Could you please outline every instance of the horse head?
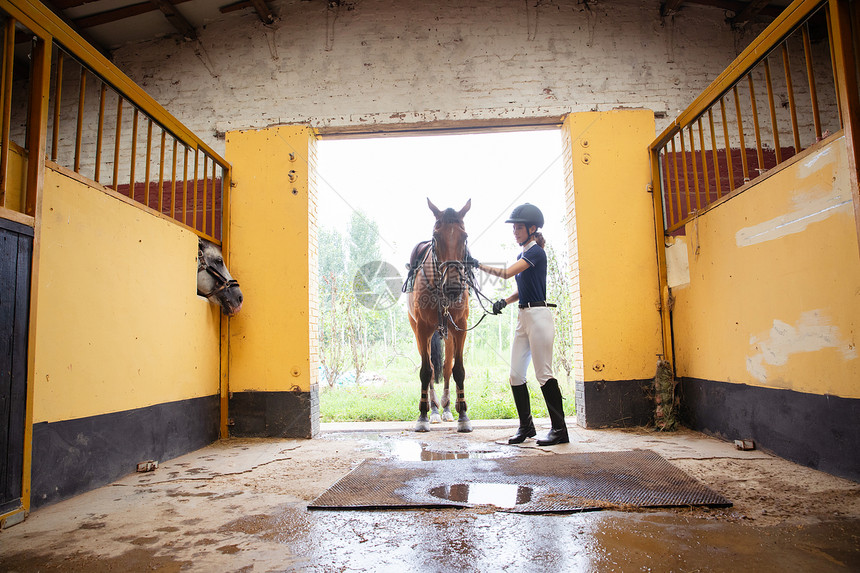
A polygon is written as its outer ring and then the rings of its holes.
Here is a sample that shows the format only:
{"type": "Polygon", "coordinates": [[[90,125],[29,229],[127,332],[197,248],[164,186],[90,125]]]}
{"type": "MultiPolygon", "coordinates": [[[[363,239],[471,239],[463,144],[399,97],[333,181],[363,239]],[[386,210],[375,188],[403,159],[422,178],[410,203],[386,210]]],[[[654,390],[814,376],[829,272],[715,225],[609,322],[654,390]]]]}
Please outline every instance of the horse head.
{"type": "Polygon", "coordinates": [[[457,211],[451,208],[440,210],[428,199],[428,204],[436,219],[433,235],[436,251],[435,253],[440,262],[451,261],[463,261],[466,254],[466,243],[467,235],[464,225],[464,216],[469,210],[471,206],[470,198],[461,210],[457,211]]]}
{"type": "Polygon", "coordinates": [[[464,224],[464,216],[469,210],[472,204],[470,199],[458,212],[451,208],[443,210],[438,209],[428,198],[428,204],[436,219],[433,234],[433,254],[442,292],[452,299],[459,298],[467,289],[467,270],[464,264],[467,252],[466,244],[467,236],[464,224]]]}
{"type": "Polygon", "coordinates": [[[224,263],[221,250],[215,244],[201,238],[198,244],[198,258],[197,289],[198,295],[206,297],[209,301],[219,305],[224,315],[229,316],[235,315],[242,308],[243,298],[238,281],[232,278],[224,263]]]}

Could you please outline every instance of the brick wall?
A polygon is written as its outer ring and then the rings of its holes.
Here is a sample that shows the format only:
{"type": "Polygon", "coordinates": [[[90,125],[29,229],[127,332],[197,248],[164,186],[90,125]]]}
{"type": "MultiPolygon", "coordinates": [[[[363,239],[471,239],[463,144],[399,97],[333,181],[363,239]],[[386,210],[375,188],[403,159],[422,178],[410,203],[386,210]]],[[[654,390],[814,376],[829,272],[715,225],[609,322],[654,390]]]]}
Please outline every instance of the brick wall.
{"type": "Polygon", "coordinates": [[[673,18],[661,20],[658,1],[615,0],[608,2],[565,0],[541,3],[506,0],[490,3],[473,0],[409,3],[381,0],[346,1],[337,9],[327,9],[326,3],[288,0],[269,3],[279,19],[273,26],[263,26],[252,9],[230,13],[200,29],[197,43],[168,38],[119,48],[113,61],[198,135],[222,152],[224,131],[286,123],[308,123],[315,127],[330,128],[483,120],[511,120],[557,116],[573,111],[607,110],[619,107],[648,108],[658,113],[658,132],[712,81],[764,26],[758,23],[745,32],[732,32],[721,9],[689,5],[673,18]]]}

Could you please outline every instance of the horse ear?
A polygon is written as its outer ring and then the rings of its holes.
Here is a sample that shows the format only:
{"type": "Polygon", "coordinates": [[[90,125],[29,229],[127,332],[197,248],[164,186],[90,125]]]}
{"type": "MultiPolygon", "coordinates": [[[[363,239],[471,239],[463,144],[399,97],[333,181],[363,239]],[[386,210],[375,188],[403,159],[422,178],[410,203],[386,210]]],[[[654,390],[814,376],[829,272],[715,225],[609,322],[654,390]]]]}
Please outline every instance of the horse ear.
{"type": "Polygon", "coordinates": [[[461,210],[460,210],[458,214],[461,220],[463,218],[466,213],[470,210],[471,204],[471,200],[470,198],[461,210]]]}
{"type": "Polygon", "coordinates": [[[441,216],[441,212],[430,200],[428,196],[427,200],[429,208],[437,219],[441,216]]]}

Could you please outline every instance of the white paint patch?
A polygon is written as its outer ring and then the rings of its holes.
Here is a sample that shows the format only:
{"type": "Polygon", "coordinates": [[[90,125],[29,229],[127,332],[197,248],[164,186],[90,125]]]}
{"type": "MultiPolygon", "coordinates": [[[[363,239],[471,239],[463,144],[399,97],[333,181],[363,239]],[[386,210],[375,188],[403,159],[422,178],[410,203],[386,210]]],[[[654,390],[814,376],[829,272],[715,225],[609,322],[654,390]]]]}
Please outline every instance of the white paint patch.
{"type": "Polygon", "coordinates": [[[801,178],[805,178],[822,168],[821,162],[829,163],[835,161],[835,157],[832,157],[833,146],[829,146],[811,156],[803,162],[800,168],[798,176],[801,178]]]}
{"type": "Polygon", "coordinates": [[[670,245],[666,249],[667,279],[669,288],[675,288],[690,284],[689,256],[686,242],[683,237],[675,237],[670,245]]]}
{"type": "Polygon", "coordinates": [[[750,345],[757,353],[747,357],[747,370],[758,382],[768,382],[767,366],[781,366],[787,363],[791,355],[806,352],[814,352],[827,348],[834,348],[840,351],[846,361],[857,358],[857,350],[842,339],[838,328],[828,324],[828,320],[824,318],[820,310],[814,310],[802,314],[796,326],[775,319],[772,328],[766,333],[758,337],[750,336],[750,345]]]}
{"type": "Polygon", "coordinates": [[[744,247],[780,238],[804,231],[809,224],[822,221],[837,213],[852,213],[853,203],[851,199],[845,200],[835,204],[831,204],[832,198],[810,202],[792,212],[770,220],[760,224],[739,230],[736,234],[736,242],[739,247],[744,247]]]}
{"type": "MultiPolygon", "coordinates": [[[[785,236],[802,232],[812,223],[823,221],[837,213],[853,214],[853,200],[843,185],[836,183],[825,190],[819,189],[793,196],[794,207],[792,211],[767,221],[741,229],[736,234],[736,243],[738,247],[744,247],[781,238],[785,236]]],[[[830,165],[839,162],[832,145],[808,158],[799,166],[798,179],[804,179],[819,173],[830,165]]]]}

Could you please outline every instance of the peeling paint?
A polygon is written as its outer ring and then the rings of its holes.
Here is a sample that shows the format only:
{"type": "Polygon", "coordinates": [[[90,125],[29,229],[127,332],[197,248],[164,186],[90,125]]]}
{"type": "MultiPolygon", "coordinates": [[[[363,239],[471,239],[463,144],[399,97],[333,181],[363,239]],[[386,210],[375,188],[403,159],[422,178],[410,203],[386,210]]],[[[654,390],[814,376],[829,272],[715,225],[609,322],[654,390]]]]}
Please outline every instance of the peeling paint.
{"type": "Polygon", "coordinates": [[[828,348],[834,348],[840,351],[846,361],[857,358],[856,347],[851,343],[842,339],[838,327],[829,325],[829,319],[825,318],[821,309],[803,313],[795,327],[775,318],[772,328],[761,336],[750,336],[750,347],[758,353],[747,357],[747,370],[758,381],[767,383],[768,377],[767,366],[784,366],[792,355],[805,352],[814,352],[828,348]]]}
{"type": "Polygon", "coordinates": [[[811,201],[792,212],[759,224],[742,229],[736,233],[736,242],[739,247],[744,247],[779,238],[804,231],[810,223],[823,221],[832,215],[841,212],[850,214],[853,209],[853,203],[850,198],[832,205],[833,197],[811,201]]]}
{"type": "MultiPolygon", "coordinates": [[[[780,238],[805,231],[809,224],[823,221],[836,214],[853,214],[853,201],[847,186],[839,183],[834,172],[831,186],[822,187],[810,181],[809,191],[795,195],[792,199],[793,210],[777,217],[739,230],[735,235],[737,247],[745,247],[780,238]]],[[[798,166],[796,180],[803,180],[825,176],[828,168],[837,171],[841,161],[839,155],[835,154],[834,149],[830,146],[809,157],[798,166]]]]}

